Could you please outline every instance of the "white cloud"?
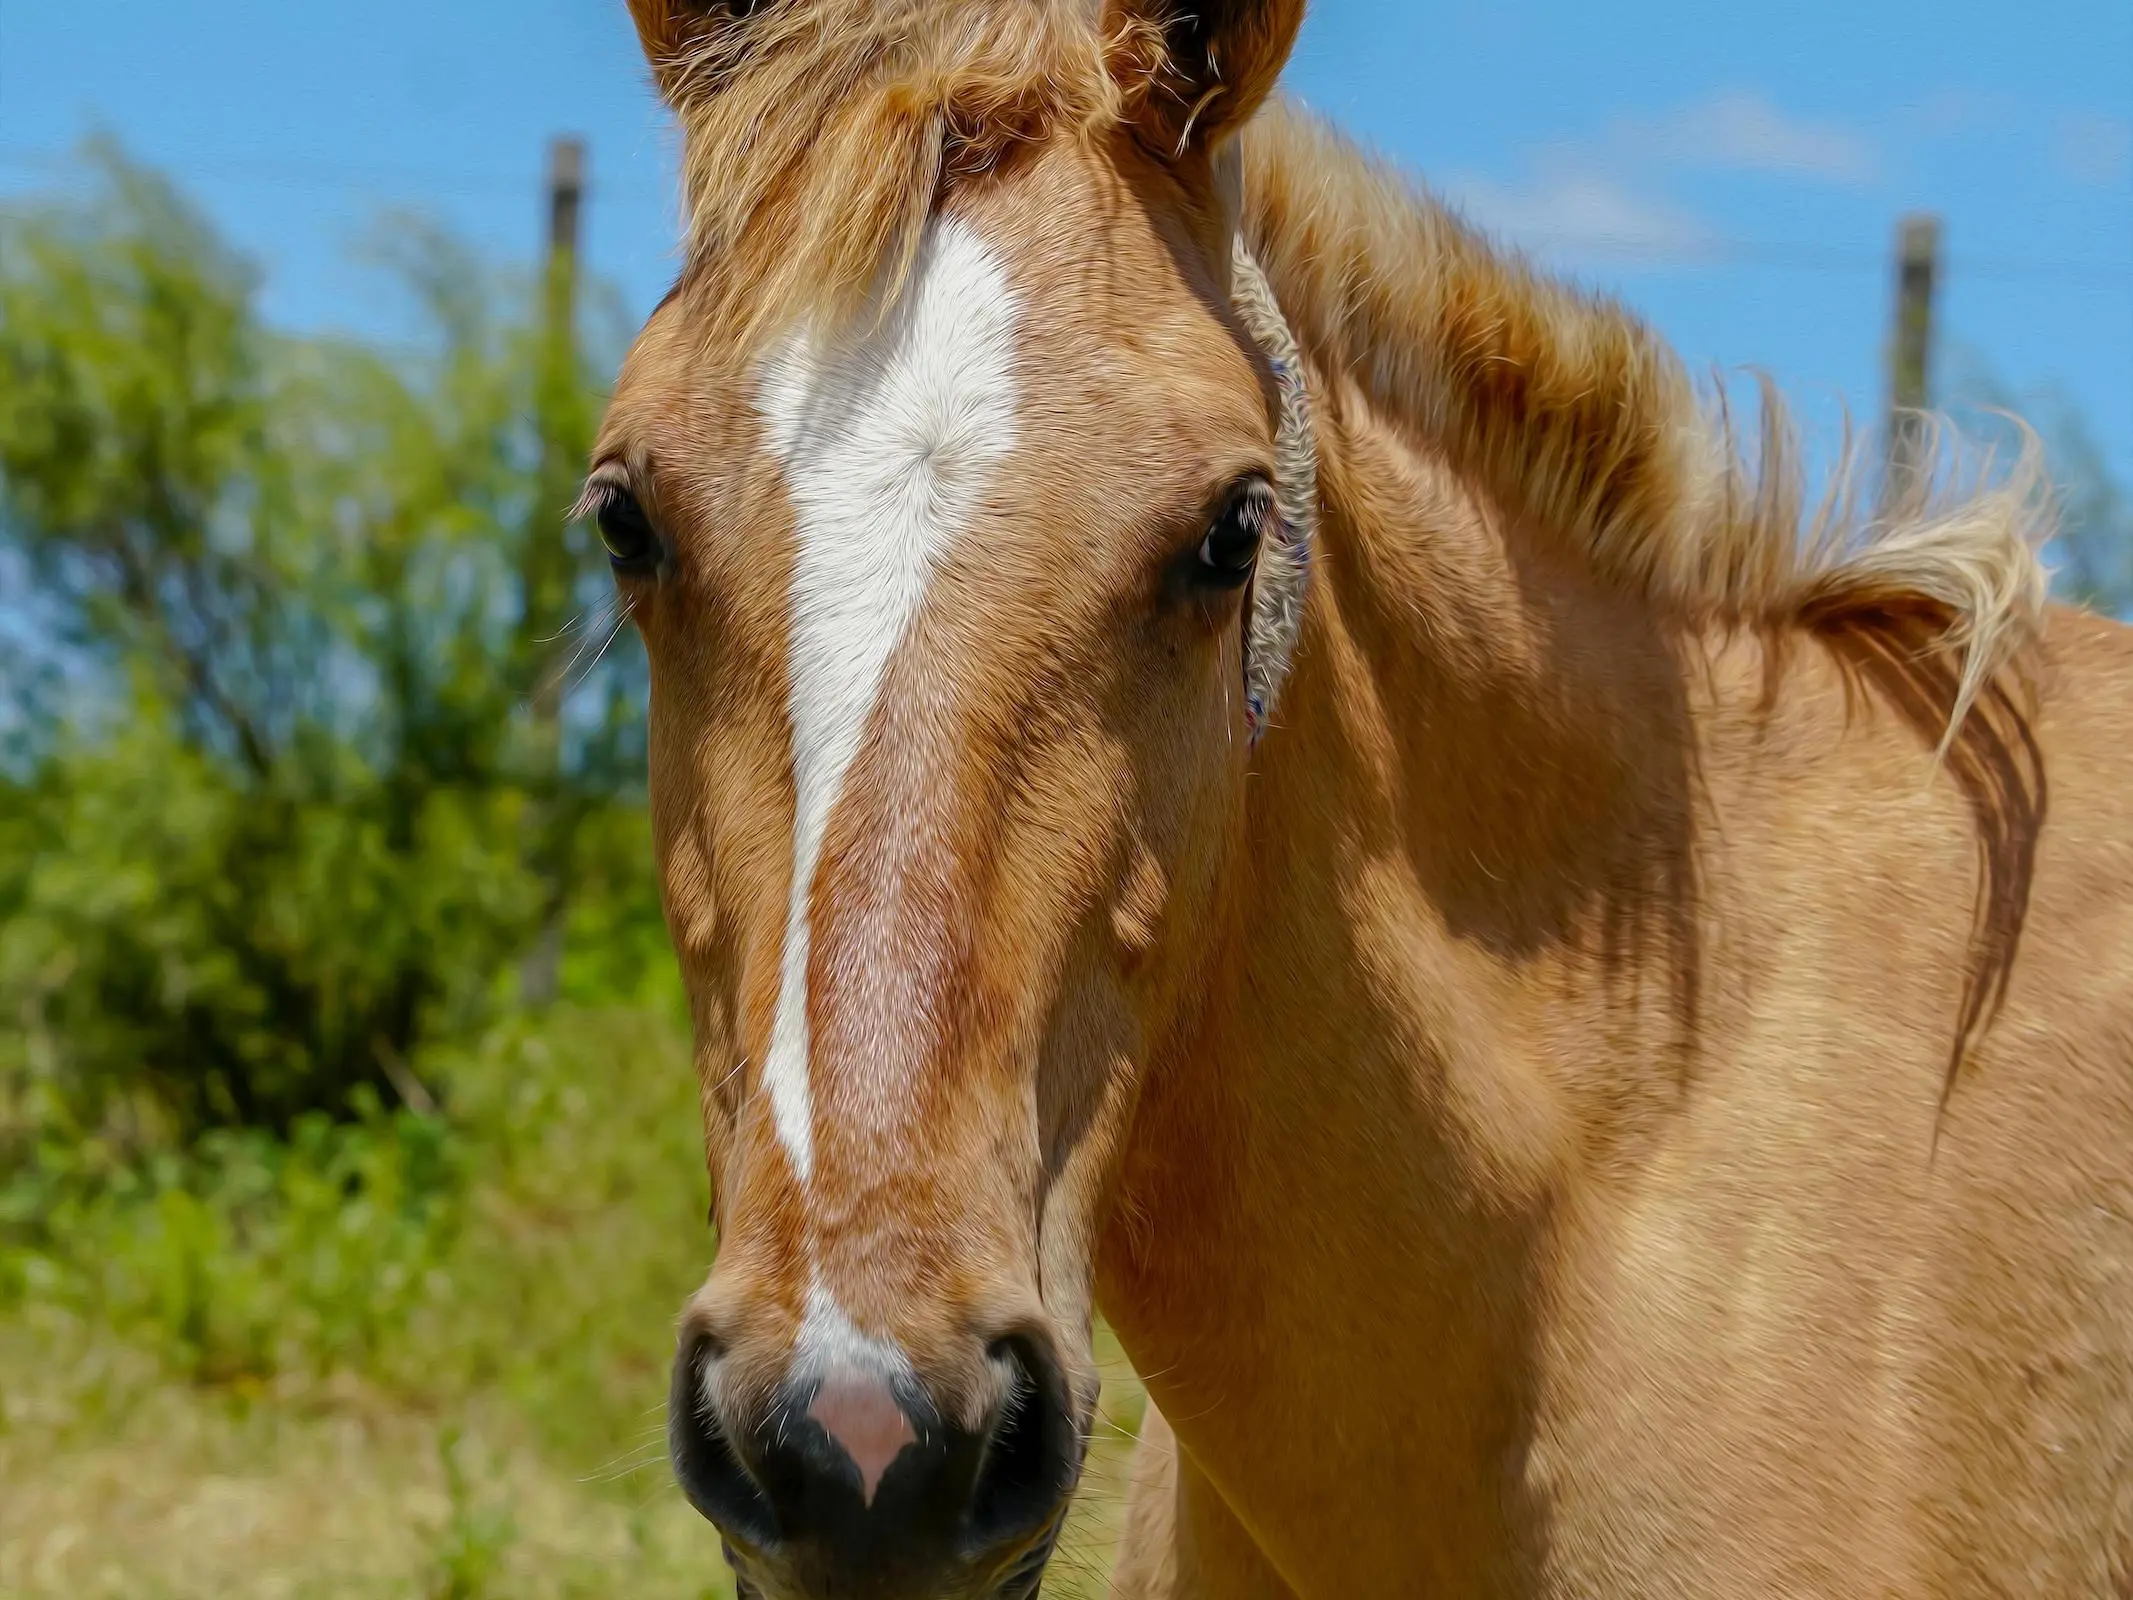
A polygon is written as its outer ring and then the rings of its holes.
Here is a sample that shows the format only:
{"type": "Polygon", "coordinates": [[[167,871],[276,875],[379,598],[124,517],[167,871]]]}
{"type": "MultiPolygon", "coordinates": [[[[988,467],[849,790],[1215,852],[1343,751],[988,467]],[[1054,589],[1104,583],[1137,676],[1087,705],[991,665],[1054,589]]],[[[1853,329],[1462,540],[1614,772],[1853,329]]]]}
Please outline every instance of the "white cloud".
{"type": "Polygon", "coordinates": [[[1881,170],[1880,152],[1864,134],[1840,123],[1794,116],[1753,91],[1730,91],[1714,95],[1660,118],[1623,120],[1614,128],[1617,141],[1630,153],[1675,168],[1699,168],[1770,173],[1851,185],[1871,183],[1881,170]]]}
{"type": "Polygon", "coordinates": [[[1523,173],[1509,180],[1474,174],[1453,177],[1443,184],[1446,195],[1484,227],[1526,247],[1669,261],[1709,254],[1723,247],[1717,231],[1668,194],[1674,179],[1690,170],[1774,174],[1802,180],[1856,186],[1870,184],[1882,171],[1881,153],[1867,136],[1842,124],[1792,116],[1753,91],[1727,91],[1657,116],[1617,118],[1587,141],[1556,141],[1533,151],[1523,173]]]}
{"type": "Polygon", "coordinates": [[[2020,102],[2004,90],[1985,91],[1972,87],[1949,87],[1929,92],[1924,98],[1903,108],[1898,115],[1902,124],[1913,136],[1937,141],[1993,126],[2020,115],[2020,102]]]}
{"type": "Polygon", "coordinates": [[[1510,184],[1476,175],[1455,176],[1442,185],[1447,196],[1479,225],[1521,246],[1647,258],[1675,258],[1710,248],[1714,238],[1707,225],[1665,198],[1650,194],[1591,163],[1556,150],[1543,157],[1528,178],[1510,184]]]}
{"type": "Polygon", "coordinates": [[[2061,167],[2079,182],[2101,186],[2113,186],[2124,182],[2133,168],[2133,121],[2099,114],[2079,114],[2063,117],[2058,127],[2058,156],[2061,167]]]}

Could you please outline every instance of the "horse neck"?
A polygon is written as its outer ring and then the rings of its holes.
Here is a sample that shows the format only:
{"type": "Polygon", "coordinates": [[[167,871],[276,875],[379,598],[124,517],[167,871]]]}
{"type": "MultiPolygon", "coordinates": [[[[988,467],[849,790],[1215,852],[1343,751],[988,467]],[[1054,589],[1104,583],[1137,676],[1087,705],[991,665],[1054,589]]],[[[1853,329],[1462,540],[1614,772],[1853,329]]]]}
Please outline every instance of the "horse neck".
{"type": "MultiPolygon", "coordinates": [[[[1434,1417],[1444,1461],[1464,1460],[1457,1437],[1510,1427],[1519,1364],[1501,1357],[1529,1332],[1551,1206],[1571,1165],[1622,1139],[1668,1094],[1667,1059],[1693,1019],[1696,982],[1689,938],[1691,733],[1685,680],[1673,642],[1646,609],[1559,565],[1349,392],[1333,389],[1319,400],[1325,524],[1304,639],[1249,794],[1249,843],[1212,965],[1214,998],[1189,1043],[1153,1068],[1125,1167],[1125,1216],[1102,1257],[1104,1303],[1187,1440],[1243,1410],[1264,1430],[1268,1391],[1297,1405],[1383,1411],[1386,1391],[1353,1381],[1407,1352],[1400,1383],[1456,1387],[1456,1396],[1411,1394],[1405,1417],[1434,1417]]],[[[1347,1418],[1352,1446],[1375,1424],[1360,1413],[1347,1418]]]]}

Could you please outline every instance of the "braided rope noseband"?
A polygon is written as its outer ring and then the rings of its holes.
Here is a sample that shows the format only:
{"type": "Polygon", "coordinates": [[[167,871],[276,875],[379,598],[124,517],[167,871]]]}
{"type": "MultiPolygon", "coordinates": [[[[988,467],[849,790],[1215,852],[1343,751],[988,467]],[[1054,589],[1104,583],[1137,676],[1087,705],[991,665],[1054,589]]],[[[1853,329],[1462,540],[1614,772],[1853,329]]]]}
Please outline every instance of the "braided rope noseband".
{"type": "Polygon", "coordinates": [[[1318,521],[1318,461],[1300,350],[1263,273],[1239,234],[1233,245],[1233,302],[1243,326],[1265,354],[1277,383],[1280,414],[1276,431],[1275,536],[1261,548],[1254,580],[1244,656],[1245,701],[1250,737],[1255,744],[1265,732],[1300,636],[1318,521]]]}

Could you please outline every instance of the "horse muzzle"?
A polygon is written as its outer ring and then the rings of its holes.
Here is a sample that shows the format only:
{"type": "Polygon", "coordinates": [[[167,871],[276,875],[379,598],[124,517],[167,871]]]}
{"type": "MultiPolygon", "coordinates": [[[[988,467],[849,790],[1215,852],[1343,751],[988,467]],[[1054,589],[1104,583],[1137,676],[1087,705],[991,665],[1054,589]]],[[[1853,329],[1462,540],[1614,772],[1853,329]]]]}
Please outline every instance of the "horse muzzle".
{"type": "Polygon", "coordinates": [[[1086,1408],[1076,1404],[1049,1334],[1024,1328],[984,1342],[977,1356],[997,1397],[974,1428],[945,1416],[928,1385],[913,1372],[858,1358],[809,1364],[751,1406],[727,1369],[729,1358],[714,1335],[700,1328],[685,1333],[674,1369],[669,1411],[669,1448],[678,1480],[693,1505],[719,1528],[744,1590],[767,1600],[917,1600],[964,1595],[1019,1600],[1035,1594],[1069,1496],[1079,1476],[1087,1434],[1086,1408]]]}

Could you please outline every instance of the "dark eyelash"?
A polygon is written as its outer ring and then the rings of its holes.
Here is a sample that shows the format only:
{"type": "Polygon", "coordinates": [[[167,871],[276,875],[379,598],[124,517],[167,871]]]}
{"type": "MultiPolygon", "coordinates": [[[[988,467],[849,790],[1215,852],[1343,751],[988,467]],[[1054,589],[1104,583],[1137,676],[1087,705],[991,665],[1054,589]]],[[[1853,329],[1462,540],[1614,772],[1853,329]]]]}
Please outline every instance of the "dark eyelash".
{"type": "Polygon", "coordinates": [[[595,523],[601,511],[606,508],[618,497],[628,493],[621,486],[609,480],[595,479],[584,483],[579,495],[567,513],[568,521],[595,523]]]}

